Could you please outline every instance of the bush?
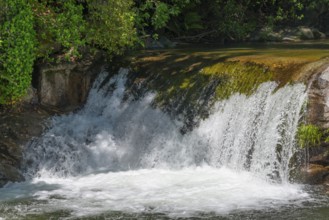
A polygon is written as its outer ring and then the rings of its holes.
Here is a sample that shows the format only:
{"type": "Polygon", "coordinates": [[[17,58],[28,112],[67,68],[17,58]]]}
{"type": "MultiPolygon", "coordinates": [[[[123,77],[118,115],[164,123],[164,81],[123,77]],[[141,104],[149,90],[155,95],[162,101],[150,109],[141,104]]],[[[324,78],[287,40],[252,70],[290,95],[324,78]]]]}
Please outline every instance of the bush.
{"type": "Polygon", "coordinates": [[[34,61],[36,57],[35,53],[36,37],[33,27],[33,20],[32,9],[26,0],[12,0],[10,1],[0,0],[1,10],[0,19],[1,23],[0,28],[0,104],[6,104],[15,102],[26,93],[26,91],[30,84],[34,61]]]}
{"type": "Polygon", "coordinates": [[[42,1],[30,0],[33,6],[35,21],[35,28],[37,32],[38,42],[38,57],[46,58],[53,53],[59,52],[65,55],[67,59],[79,56],[78,48],[85,45],[84,37],[86,29],[86,23],[83,17],[83,6],[75,3],[73,0],[60,0],[56,1],[56,5],[52,0],[42,1]]]}
{"type": "Polygon", "coordinates": [[[88,31],[86,39],[88,43],[97,47],[107,50],[109,54],[122,54],[124,50],[128,47],[132,46],[137,39],[136,32],[134,26],[135,13],[131,9],[133,2],[132,0],[87,0],[89,13],[87,20],[88,24],[88,31]]]}

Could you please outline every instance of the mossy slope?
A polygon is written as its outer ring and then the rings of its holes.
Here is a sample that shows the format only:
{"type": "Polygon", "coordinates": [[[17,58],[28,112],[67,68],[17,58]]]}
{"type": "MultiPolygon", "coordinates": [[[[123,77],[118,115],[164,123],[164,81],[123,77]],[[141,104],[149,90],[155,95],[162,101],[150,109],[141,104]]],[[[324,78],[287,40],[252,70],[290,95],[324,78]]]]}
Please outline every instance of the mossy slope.
{"type": "Polygon", "coordinates": [[[171,99],[177,98],[177,96],[185,99],[192,103],[196,101],[196,97],[206,89],[209,93],[214,92],[213,98],[217,100],[225,99],[233,93],[240,92],[238,93],[249,95],[262,83],[268,81],[275,81],[281,86],[289,83],[307,81],[310,77],[312,71],[329,62],[325,58],[329,56],[329,41],[323,41],[321,42],[311,42],[295,44],[277,44],[237,45],[229,47],[208,46],[191,46],[177,49],[161,50],[154,50],[142,51],[129,57],[129,61],[135,73],[136,80],[142,80],[148,78],[157,78],[151,82],[147,84],[148,88],[157,92],[157,100],[159,104],[168,105],[171,99]]]}

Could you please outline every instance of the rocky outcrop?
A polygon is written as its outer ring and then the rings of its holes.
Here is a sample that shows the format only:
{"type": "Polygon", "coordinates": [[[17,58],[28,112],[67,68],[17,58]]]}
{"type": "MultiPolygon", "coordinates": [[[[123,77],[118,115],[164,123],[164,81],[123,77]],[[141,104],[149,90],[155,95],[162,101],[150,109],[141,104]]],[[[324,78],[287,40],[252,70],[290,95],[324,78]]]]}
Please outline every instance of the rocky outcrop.
{"type": "Polygon", "coordinates": [[[307,121],[312,124],[314,124],[321,127],[321,128],[325,129],[329,128],[329,66],[327,66],[324,70],[314,76],[309,88],[308,93],[309,100],[308,101],[308,106],[307,121]]]}
{"type": "Polygon", "coordinates": [[[298,36],[299,35],[301,39],[307,40],[311,40],[314,39],[314,35],[312,29],[307,27],[300,27],[298,32],[298,36]]]}
{"type": "MultiPolygon", "coordinates": [[[[319,127],[323,130],[329,129],[329,67],[328,63],[324,65],[315,72],[313,74],[309,81],[308,96],[308,101],[306,119],[307,123],[315,125],[319,127]]],[[[328,144],[324,140],[320,146],[315,146],[309,149],[309,164],[307,168],[302,172],[302,176],[305,182],[311,184],[318,184],[329,185],[329,151],[328,144]]],[[[328,190],[329,193],[329,187],[328,190]]]]}
{"type": "Polygon", "coordinates": [[[283,41],[286,42],[295,42],[303,40],[307,40],[324,39],[328,36],[324,33],[315,28],[301,26],[299,27],[289,28],[279,29],[281,28],[274,29],[269,27],[265,27],[257,31],[250,36],[250,40],[253,41],[270,41],[279,42],[283,41]]]}
{"type": "MultiPolygon", "coordinates": [[[[301,178],[304,183],[313,184],[321,184],[326,185],[327,183],[329,188],[329,156],[328,152],[326,153],[319,154],[315,156],[311,156],[309,160],[309,164],[302,168],[301,177],[301,178]]],[[[319,149],[315,151],[319,152],[319,149]]]]}
{"type": "Polygon", "coordinates": [[[21,110],[19,111],[21,112],[3,113],[0,114],[0,132],[1,136],[0,141],[0,187],[9,182],[15,182],[24,180],[24,178],[20,171],[20,167],[22,159],[22,153],[23,147],[31,138],[40,136],[45,126],[44,119],[49,118],[49,113],[41,109],[27,109],[21,110]]]}
{"type": "Polygon", "coordinates": [[[36,74],[38,79],[38,83],[37,87],[39,103],[44,106],[55,108],[68,111],[75,109],[85,102],[90,88],[95,77],[100,71],[104,63],[104,56],[100,51],[94,55],[88,54],[84,55],[80,61],[72,62],[50,63],[42,63],[37,66],[36,74]]]}

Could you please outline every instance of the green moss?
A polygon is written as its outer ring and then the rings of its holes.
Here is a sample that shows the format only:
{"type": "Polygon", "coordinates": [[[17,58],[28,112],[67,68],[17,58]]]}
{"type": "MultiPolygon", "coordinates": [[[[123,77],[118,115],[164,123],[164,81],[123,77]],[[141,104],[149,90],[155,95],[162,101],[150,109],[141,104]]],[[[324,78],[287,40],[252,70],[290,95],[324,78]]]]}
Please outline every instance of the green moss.
{"type": "Polygon", "coordinates": [[[321,142],[321,138],[323,137],[323,133],[319,127],[315,125],[309,124],[307,125],[303,124],[299,126],[297,134],[298,139],[298,143],[301,148],[306,148],[316,146],[320,144],[321,142]]]}
{"type": "Polygon", "coordinates": [[[249,95],[253,93],[258,87],[261,83],[273,80],[273,74],[267,66],[253,63],[227,62],[219,63],[212,66],[204,68],[202,71],[203,74],[210,75],[214,75],[223,79],[221,84],[216,88],[216,96],[219,100],[228,98],[231,94],[237,93],[249,95]]]}
{"type": "Polygon", "coordinates": [[[148,90],[156,92],[155,105],[165,110],[174,111],[175,114],[186,113],[198,114],[201,117],[206,117],[209,108],[215,101],[228,99],[230,95],[237,93],[250,95],[256,90],[261,83],[273,80],[273,72],[266,66],[249,62],[247,63],[227,61],[213,62],[195,62],[191,65],[180,65],[180,63],[167,63],[157,62],[157,65],[150,68],[139,68],[135,69],[137,76],[136,82],[143,81],[147,81],[148,90]],[[171,64],[170,68],[166,69],[168,64],[171,64]],[[201,63],[200,66],[194,64],[197,63],[201,63]]]}
{"type": "Polygon", "coordinates": [[[175,74],[171,75],[160,75],[159,78],[151,83],[152,90],[157,92],[156,102],[161,105],[165,106],[174,101],[177,97],[181,97],[184,102],[191,104],[195,102],[205,86],[211,81],[208,76],[207,76],[193,72],[188,72],[180,71],[175,74]]]}
{"type": "Polygon", "coordinates": [[[175,99],[178,97],[182,97],[188,103],[195,103],[200,98],[200,94],[205,94],[211,96],[214,94],[213,100],[220,100],[227,99],[231,94],[238,93],[248,95],[252,94],[255,89],[262,83],[268,81],[273,80],[273,73],[265,66],[252,63],[228,62],[222,62],[204,68],[199,71],[191,71],[189,72],[184,69],[174,74],[160,74],[155,82],[153,82],[152,90],[157,91],[157,102],[166,106],[171,99],[175,99]]]}

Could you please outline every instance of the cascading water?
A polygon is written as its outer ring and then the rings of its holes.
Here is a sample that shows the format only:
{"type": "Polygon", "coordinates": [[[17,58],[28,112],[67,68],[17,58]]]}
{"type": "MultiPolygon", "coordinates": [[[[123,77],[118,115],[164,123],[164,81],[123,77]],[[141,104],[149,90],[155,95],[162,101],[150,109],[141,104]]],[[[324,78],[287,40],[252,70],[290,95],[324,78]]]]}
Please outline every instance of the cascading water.
{"type": "MultiPolygon", "coordinates": [[[[183,123],[171,119],[166,113],[152,107],[155,94],[148,93],[136,100],[128,97],[125,89],[127,70],[123,69],[108,81],[106,72],[102,73],[95,82],[85,106],[80,111],[64,116],[53,117],[50,127],[41,138],[33,140],[27,148],[25,155],[26,182],[7,185],[4,189],[0,189],[0,200],[7,201],[16,198],[34,198],[32,203],[15,209],[15,215],[55,212],[59,210],[67,210],[70,216],[87,216],[116,211],[127,213],[163,213],[170,216],[190,216],[206,213],[226,214],[236,210],[253,210],[280,207],[289,204],[299,205],[310,197],[299,186],[290,184],[288,180],[291,166],[290,161],[295,152],[295,136],[301,110],[306,98],[304,84],[288,85],[278,90],[276,83],[270,82],[262,84],[252,96],[248,97],[237,93],[227,100],[216,103],[209,116],[190,132],[184,135],[179,131],[183,123]]],[[[1,211],[9,213],[10,208],[0,208],[1,211]]]]}

